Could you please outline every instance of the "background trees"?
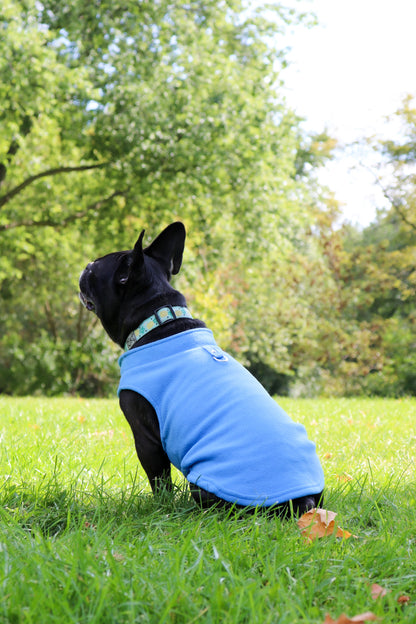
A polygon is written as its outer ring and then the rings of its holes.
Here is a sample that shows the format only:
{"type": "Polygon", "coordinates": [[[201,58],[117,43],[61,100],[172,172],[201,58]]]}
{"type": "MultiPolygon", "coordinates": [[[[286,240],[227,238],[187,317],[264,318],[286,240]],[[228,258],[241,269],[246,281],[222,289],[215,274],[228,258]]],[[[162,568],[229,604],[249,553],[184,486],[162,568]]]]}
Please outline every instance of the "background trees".
{"type": "Polygon", "coordinates": [[[380,212],[374,223],[362,230],[349,226],[334,228],[333,223],[319,232],[318,241],[331,276],[330,289],[326,291],[328,308],[314,333],[318,346],[316,358],[318,376],[315,391],[334,394],[413,395],[416,391],[416,321],[415,317],[416,257],[416,171],[415,166],[416,112],[413,99],[407,98],[396,115],[403,126],[400,141],[380,141],[372,143],[379,155],[379,183],[390,203],[390,208],[380,212]]]}
{"type": "Polygon", "coordinates": [[[400,177],[406,175],[407,198],[413,196],[414,181],[407,175],[414,158],[414,118],[403,111],[409,132],[402,146],[386,143],[379,148],[395,162],[394,183],[387,191],[395,196],[392,211],[366,232],[334,228],[338,208],[327,191],[316,184],[315,171],[330,155],[334,142],[323,133],[308,137],[280,94],[281,69],[285,61],[278,34],[291,17],[279,5],[265,15],[244,11],[238,1],[143,2],[98,0],[94,3],[5,0],[0,9],[0,95],[2,102],[0,144],[0,391],[12,393],[62,393],[104,394],[115,390],[118,352],[77,299],[77,278],[87,260],[120,247],[130,248],[143,226],[149,239],[174,218],[184,220],[189,234],[183,271],[178,284],[188,296],[190,308],[212,326],[220,343],[243,361],[274,391],[300,393],[375,391],[410,392],[412,385],[397,382],[397,333],[400,329],[405,352],[413,326],[411,318],[413,228],[400,177]],[[398,281],[393,289],[390,279],[392,270],[398,281]]]}
{"type": "Polygon", "coordinates": [[[416,112],[414,100],[409,97],[404,100],[402,107],[395,115],[401,123],[402,133],[398,141],[384,140],[374,144],[379,153],[382,175],[378,180],[390,204],[390,209],[379,215],[375,223],[361,233],[350,233],[345,244],[355,265],[355,287],[361,287],[355,317],[359,321],[373,327],[374,352],[378,360],[376,374],[362,377],[361,386],[364,391],[384,395],[416,394],[416,360],[415,356],[416,338],[415,296],[416,292],[416,112]]]}

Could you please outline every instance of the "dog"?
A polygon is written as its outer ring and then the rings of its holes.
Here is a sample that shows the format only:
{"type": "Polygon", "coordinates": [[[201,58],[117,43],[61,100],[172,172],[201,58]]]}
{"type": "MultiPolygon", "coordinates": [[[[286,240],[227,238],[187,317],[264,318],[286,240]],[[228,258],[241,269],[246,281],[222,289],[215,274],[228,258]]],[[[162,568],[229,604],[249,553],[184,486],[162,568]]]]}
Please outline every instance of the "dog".
{"type": "Polygon", "coordinates": [[[131,428],[139,461],[145,471],[154,494],[172,490],[171,464],[181,471],[188,481],[192,498],[204,509],[214,505],[248,509],[266,508],[284,515],[290,513],[300,514],[319,505],[324,487],[324,477],[314,444],[308,439],[305,428],[291,419],[247,369],[217,345],[211,331],[201,320],[193,318],[187,307],[185,297],[171,286],[171,277],[179,272],[182,262],[186,233],[183,223],[175,222],[164,229],[149,246],[143,248],[144,229],[132,250],[109,253],[88,264],[79,279],[80,300],[87,309],[97,315],[109,337],[125,351],[119,360],[121,375],[118,392],[120,406],[131,428]]]}

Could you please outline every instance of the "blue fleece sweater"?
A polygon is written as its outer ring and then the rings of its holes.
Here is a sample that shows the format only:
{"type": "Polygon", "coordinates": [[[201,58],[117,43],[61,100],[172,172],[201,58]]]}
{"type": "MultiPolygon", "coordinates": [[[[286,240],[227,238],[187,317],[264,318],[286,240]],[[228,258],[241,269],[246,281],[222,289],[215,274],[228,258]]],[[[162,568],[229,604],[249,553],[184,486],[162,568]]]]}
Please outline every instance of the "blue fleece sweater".
{"type": "Polygon", "coordinates": [[[128,351],[120,357],[121,377],[118,392],[124,389],[134,390],[147,399],[155,409],[159,422],[162,445],[172,464],[181,471],[188,480],[225,500],[239,504],[269,506],[310,494],[320,493],[324,486],[324,476],[313,442],[309,441],[304,426],[292,421],[255,378],[233,358],[218,347],[210,330],[204,328],[190,330],[128,351]]]}

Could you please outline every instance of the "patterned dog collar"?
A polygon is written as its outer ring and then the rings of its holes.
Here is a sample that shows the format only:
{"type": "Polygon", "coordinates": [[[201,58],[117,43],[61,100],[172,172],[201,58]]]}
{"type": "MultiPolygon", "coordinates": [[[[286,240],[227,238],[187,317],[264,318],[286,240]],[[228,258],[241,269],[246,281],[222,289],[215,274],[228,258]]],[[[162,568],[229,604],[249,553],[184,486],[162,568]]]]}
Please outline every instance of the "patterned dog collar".
{"type": "Polygon", "coordinates": [[[153,315],[152,315],[143,321],[136,330],[132,331],[128,336],[125,343],[125,350],[127,351],[132,348],[137,341],[152,330],[161,325],[175,320],[179,318],[193,318],[191,314],[187,308],[182,306],[173,306],[167,305],[156,310],[153,315]]]}

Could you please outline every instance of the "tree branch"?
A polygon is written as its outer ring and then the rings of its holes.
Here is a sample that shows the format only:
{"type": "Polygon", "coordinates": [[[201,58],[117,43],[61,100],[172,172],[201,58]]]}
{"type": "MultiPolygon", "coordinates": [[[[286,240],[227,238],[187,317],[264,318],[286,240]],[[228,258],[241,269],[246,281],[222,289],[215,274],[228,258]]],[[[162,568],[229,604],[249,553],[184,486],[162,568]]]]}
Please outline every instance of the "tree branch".
{"type": "Polygon", "coordinates": [[[99,163],[92,165],[83,165],[72,167],[59,167],[53,168],[31,176],[2,196],[0,196],[0,207],[4,206],[8,202],[25,188],[37,180],[44,177],[56,175],[62,173],[66,173],[101,168],[109,163],[99,163]]]}
{"type": "Polygon", "coordinates": [[[112,194],[105,198],[98,200],[87,206],[85,210],[74,213],[58,221],[52,219],[32,220],[26,220],[0,225],[0,232],[21,227],[61,227],[78,219],[81,219],[88,215],[91,211],[99,210],[106,204],[112,201],[116,196],[123,196],[127,193],[127,189],[122,191],[114,191],[112,194]]]}
{"type": "Polygon", "coordinates": [[[367,165],[363,165],[373,176],[377,184],[381,190],[384,196],[388,201],[399,216],[403,221],[405,223],[414,230],[416,231],[416,224],[409,220],[406,215],[402,208],[402,204],[396,201],[382,184],[376,173],[369,167],[367,165]]]}
{"type": "Polygon", "coordinates": [[[393,208],[402,220],[405,223],[414,230],[416,231],[416,224],[409,220],[404,211],[401,204],[395,200],[383,186],[379,183],[381,189],[385,198],[389,201],[393,208]]]}

